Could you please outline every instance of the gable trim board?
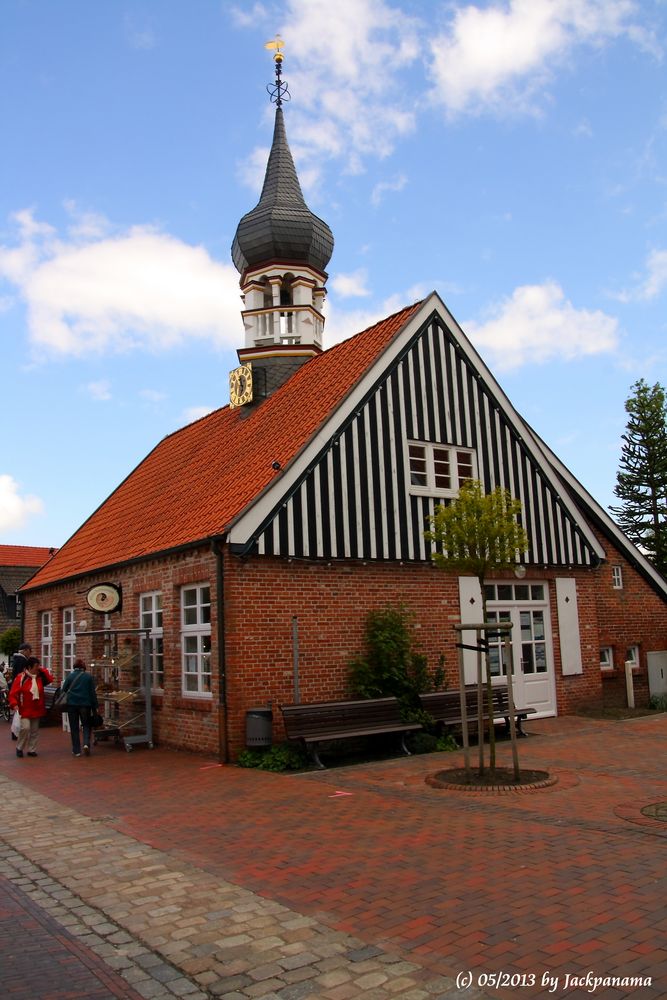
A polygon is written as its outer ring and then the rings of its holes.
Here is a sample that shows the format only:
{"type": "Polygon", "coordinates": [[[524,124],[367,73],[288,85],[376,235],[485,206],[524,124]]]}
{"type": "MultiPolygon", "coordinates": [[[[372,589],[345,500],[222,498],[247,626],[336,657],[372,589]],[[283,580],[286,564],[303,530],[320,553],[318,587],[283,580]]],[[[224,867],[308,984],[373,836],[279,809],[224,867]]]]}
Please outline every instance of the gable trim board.
{"type": "Polygon", "coordinates": [[[531,543],[530,562],[536,565],[574,565],[596,567],[605,553],[526,426],[435,292],[405,324],[278,479],[230,525],[230,541],[234,553],[316,558],[431,560],[423,536],[426,521],[441,500],[407,493],[406,443],[408,439],[475,449],[480,467],[478,473],[487,490],[502,485],[523,502],[523,517],[531,543]]]}

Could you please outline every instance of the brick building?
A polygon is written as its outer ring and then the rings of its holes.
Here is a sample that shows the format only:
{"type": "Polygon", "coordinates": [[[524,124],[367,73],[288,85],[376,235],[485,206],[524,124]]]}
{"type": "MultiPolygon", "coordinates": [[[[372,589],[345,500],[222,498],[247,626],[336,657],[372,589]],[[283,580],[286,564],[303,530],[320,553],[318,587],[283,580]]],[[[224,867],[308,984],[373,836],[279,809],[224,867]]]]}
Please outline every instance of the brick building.
{"type": "MultiPolygon", "coordinates": [[[[530,547],[515,569],[487,582],[490,616],[514,622],[512,655],[516,697],[543,716],[571,712],[580,704],[625,698],[625,660],[632,660],[637,699],[648,698],[648,667],[667,666],[667,584],[517,412],[436,292],[333,348],[322,350],[326,269],[334,245],[330,230],[305,205],[289,148],[279,96],[274,135],[260,202],[239,223],[231,253],[242,279],[244,341],[230,383],[231,403],[162,440],[25,588],[25,629],[58,674],[70,667],[74,653],[91,658],[102,630],[145,629],[149,638],[156,740],[172,746],[216,752],[232,760],[244,744],[246,710],[293,701],[296,676],[303,702],[347,696],[348,661],[360,652],[368,610],[401,602],[415,612],[420,644],[433,666],[443,655],[450,685],[458,683],[453,625],[478,620],[481,597],[476,581],[435,570],[423,531],[437,504],[456,496],[461,480],[478,477],[488,491],[500,484],[521,500],[530,547]]],[[[492,659],[499,681],[503,670],[497,648],[492,659]]]]}
{"type": "Polygon", "coordinates": [[[21,603],[18,591],[40,567],[44,565],[53,555],[54,550],[44,547],[17,545],[0,545],[0,634],[12,626],[21,626],[21,603]]]}

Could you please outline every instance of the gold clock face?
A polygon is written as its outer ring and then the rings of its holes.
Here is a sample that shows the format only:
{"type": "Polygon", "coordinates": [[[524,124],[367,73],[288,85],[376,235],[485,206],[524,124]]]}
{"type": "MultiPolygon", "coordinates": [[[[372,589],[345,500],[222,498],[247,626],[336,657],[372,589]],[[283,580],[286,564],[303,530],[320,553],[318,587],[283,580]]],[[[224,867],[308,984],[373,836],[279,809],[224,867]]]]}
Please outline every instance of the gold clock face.
{"type": "Polygon", "coordinates": [[[230,407],[237,407],[245,404],[251,401],[253,393],[252,386],[252,370],[251,365],[247,364],[239,367],[230,372],[229,379],[230,407]]]}

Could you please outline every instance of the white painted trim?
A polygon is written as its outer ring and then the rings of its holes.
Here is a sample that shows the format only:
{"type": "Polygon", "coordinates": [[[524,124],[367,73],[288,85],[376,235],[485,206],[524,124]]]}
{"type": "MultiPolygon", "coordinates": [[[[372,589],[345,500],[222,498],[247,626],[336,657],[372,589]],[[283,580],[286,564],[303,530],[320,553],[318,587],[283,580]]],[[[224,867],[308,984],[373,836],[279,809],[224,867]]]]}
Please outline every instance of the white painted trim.
{"type": "Polygon", "coordinates": [[[576,581],[572,578],[557,578],[555,582],[561,659],[561,672],[565,676],[582,674],[583,670],[576,585],[576,581]]]}
{"type": "Polygon", "coordinates": [[[323,447],[334,438],[342,423],[357,409],[380,375],[417,332],[433,312],[437,313],[456,339],[469,365],[477,371],[499,403],[509,423],[575,523],[593,551],[600,559],[604,559],[605,552],[584,518],[559,481],[544,446],[518,414],[496,380],[436,292],[432,292],[415,314],[407,321],[343,400],[285,469],[282,476],[272,482],[232,523],[229,529],[230,544],[245,544],[269,515],[281,497],[291,490],[296,482],[323,447]]]}

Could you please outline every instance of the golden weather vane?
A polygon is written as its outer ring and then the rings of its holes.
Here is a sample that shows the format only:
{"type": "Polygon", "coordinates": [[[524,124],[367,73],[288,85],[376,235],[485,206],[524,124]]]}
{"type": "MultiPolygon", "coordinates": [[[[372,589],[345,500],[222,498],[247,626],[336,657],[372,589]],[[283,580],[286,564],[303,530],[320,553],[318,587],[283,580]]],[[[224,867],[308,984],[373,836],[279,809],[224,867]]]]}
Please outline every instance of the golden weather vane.
{"type": "Polygon", "coordinates": [[[275,63],[275,71],[276,75],[275,82],[267,87],[270,98],[278,107],[282,106],[283,100],[289,100],[291,96],[287,87],[287,83],[282,81],[281,75],[282,71],[282,64],[284,57],[282,51],[284,46],[284,42],[278,33],[274,39],[265,43],[265,48],[274,52],[273,58],[275,63]]]}

